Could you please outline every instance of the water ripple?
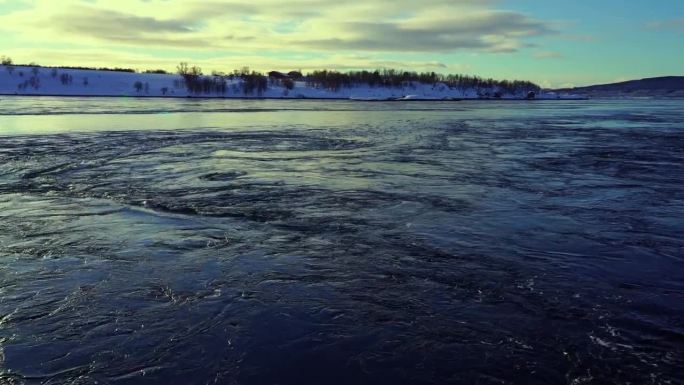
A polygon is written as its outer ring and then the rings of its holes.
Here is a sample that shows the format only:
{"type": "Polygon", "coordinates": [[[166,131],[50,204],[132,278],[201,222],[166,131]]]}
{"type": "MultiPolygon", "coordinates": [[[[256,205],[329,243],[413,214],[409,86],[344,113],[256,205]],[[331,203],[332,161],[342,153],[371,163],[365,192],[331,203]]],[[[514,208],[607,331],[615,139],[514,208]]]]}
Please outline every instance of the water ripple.
{"type": "Polygon", "coordinates": [[[72,100],[30,98],[13,100],[28,116],[2,116],[0,126],[17,128],[0,136],[0,383],[15,384],[311,384],[478,383],[486,384],[617,383],[668,384],[683,381],[679,369],[684,363],[683,280],[684,153],[683,113],[680,104],[662,101],[572,102],[491,105],[430,103],[411,106],[322,101],[290,102],[220,101],[173,101],[161,110],[178,114],[159,114],[161,101],[91,100],[88,109],[99,116],[80,114],[72,100]],[[232,111],[247,109],[256,121],[240,121],[232,111]],[[27,134],[25,126],[38,122],[46,132],[27,134]],[[43,121],[41,110],[66,115],[43,121]],[[136,107],[145,114],[127,114],[136,107]]]}

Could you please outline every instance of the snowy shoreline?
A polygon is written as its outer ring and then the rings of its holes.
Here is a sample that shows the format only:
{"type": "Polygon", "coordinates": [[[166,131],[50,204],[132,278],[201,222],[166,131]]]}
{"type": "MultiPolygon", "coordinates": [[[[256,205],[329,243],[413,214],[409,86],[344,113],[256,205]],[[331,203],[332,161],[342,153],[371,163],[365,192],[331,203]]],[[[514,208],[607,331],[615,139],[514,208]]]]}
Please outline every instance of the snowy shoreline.
{"type": "Polygon", "coordinates": [[[386,99],[358,99],[346,97],[281,97],[237,96],[198,96],[194,95],[182,96],[127,95],[62,94],[22,94],[14,93],[10,94],[0,93],[0,100],[4,97],[43,97],[47,98],[51,97],[58,98],[119,98],[142,99],[172,99],[223,100],[227,99],[240,100],[295,100],[306,101],[306,100],[317,101],[323,100],[338,101],[379,102],[453,102],[470,101],[493,102],[524,102],[547,101],[588,100],[591,98],[576,95],[568,96],[563,96],[559,98],[539,97],[534,99],[518,98],[473,98],[413,99],[390,98],[386,99]]]}
{"type": "MultiPolygon", "coordinates": [[[[562,94],[540,91],[534,93],[534,98],[530,100],[528,91],[521,91],[517,93],[506,93],[496,88],[482,89],[451,87],[443,83],[428,84],[413,82],[397,87],[360,85],[333,90],[309,86],[306,81],[294,81],[290,90],[275,79],[270,79],[267,88],[261,93],[246,94],[243,89],[243,80],[235,77],[218,78],[226,84],[223,92],[208,92],[192,93],[188,91],[181,76],[173,74],[140,73],[24,66],[11,66],[0,66],[0,96],[89,97],[177,98],[214,99],[268,99],[323,100],[384,101],[420,101],[501,100],[516,101],[545,100],[569,100],[586,99],[576,95],[562,94]]],[[[207,75],[205,78],[217,79],[207,75]]]]}

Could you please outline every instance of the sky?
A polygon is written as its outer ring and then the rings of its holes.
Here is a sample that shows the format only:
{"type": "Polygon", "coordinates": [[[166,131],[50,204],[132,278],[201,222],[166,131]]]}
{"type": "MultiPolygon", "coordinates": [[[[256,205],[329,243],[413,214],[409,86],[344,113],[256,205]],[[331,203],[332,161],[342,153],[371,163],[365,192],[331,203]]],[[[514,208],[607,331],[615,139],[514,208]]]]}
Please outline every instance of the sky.
{"type": "Polygon", "coordinates": [[[256,70],[370,69],[383,68],[469,74],[485,77],[532,80],[545,87],[578,86],[665,75],[684,75],[684,0],[280,0],[0,0],[0,54],[12,57],[15,63],[35,63],[46,65],[100,66],[173,70],[181,60],[199,66],[207,73],[214,70],[228,72],[246,66],[256,70]]]}

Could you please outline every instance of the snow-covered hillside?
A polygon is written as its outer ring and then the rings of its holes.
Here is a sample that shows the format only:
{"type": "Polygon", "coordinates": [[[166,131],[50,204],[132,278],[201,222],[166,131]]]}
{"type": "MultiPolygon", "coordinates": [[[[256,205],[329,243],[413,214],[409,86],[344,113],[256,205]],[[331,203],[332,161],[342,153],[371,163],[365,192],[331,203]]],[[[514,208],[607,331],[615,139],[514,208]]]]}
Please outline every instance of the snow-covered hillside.
{"type": "MultiPolygon", "coordinates": [[[[178,75],[168,74],[137,73],[22,66],[0,66],[0,95],[96,96],[161,97],[258,98],[315,98],[373,100],[386,100],[391,99],[412,100],[474,99],[485,98],[524,99],[529,95],[525,90],[517,94],[503,93],[496,89],[451,88],[444,83],[428,84],[412,82],[401,87],[374,87],[363,85],[340,89],[336,91],[321,88],[309,87],[305,81],[294,81],[294,88],[288,89],[276,81],[270,81],[267,89],[261,93],[244,93],[243,88],[243,81],[236,77],[226,77],[221,80],[226,82],[225,92],[199,93],[189,93],[182,78],[178,75]]],[[[567,99],[573,96],[550,93],[536,93],[535,99],[567,99]]]]}

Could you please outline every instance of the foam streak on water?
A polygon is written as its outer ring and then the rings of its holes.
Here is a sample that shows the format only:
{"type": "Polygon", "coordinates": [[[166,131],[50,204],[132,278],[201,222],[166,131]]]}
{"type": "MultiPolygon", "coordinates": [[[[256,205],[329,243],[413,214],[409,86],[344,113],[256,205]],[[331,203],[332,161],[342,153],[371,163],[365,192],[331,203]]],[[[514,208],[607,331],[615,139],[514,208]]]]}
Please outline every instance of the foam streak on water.
{"type": "Polygon", "coordinates": [[[683,380],[680,369],[684,364],[684,117],[682,102],[652,101],[377,103],[314,101],[231,101],[23,98],[4,98],[0,107],[0,383],[5,384],[550,384],[673,384],[683,380]]]}

